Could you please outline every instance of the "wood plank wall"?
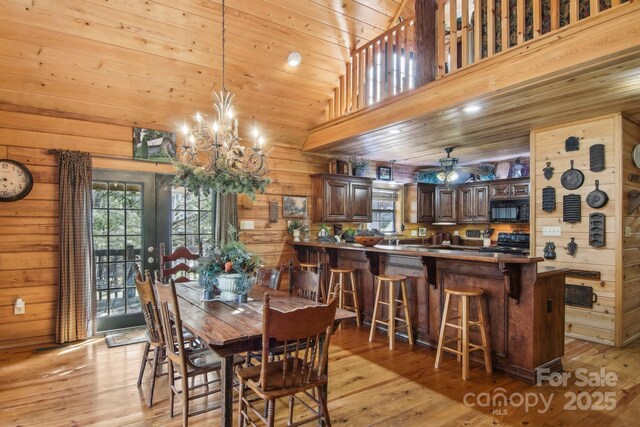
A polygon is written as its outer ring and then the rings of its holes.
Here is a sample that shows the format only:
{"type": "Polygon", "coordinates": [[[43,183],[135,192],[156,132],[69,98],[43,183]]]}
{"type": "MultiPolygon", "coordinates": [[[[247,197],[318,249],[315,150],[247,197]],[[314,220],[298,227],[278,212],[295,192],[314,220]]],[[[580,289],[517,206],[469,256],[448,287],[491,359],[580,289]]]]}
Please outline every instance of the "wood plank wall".
{"type": "MultiPolygon", "coordinates": [[[[32,192],[22,201],[0,204],[0,340],[0,348],[53,342],[58,284],[59,229],[58,212],[58,178],[57,157],[46,152],[51,148],[73,149],[92,152],[95,168],[164,173],[173,173],[172,165],[132,161],[131,127],[13,112],[0,111],[0,158],[9,158],[25,163],[33,173],[35,183],[32,192]],[[18,296],[26,301],[26,315],[13,315],[13,305],[18,296]]],[[[304,155],[298,148],[281,145],[273,147],[269,157],[271,184],[264,195],[258,195],[251,209],[239,208],[240,220],[254,220],[255,230],[241,232],[240,239],[248,242],[250,248],[262,256],[266,265],[273,265],[288,260],[294,253],[285,242],[288,238],[284,221],[268,224],[268,200],[276,200],[282,210],[282,194],[311,195],[309,174],[328,170],[325,157],[304,155]]]]}
{"type": "Polygon", "coordinates": [[[640,143],[640,126],[624,118],[622,124],[622,169],[623,173],[622,180],[622,200],[620,204],[622,211],[622,236],[625,236],[623,227],[629,227],[631,233],[630,237],[621,238],[622,244],[621,258],[622,268],[622,292],[621,296],[622,324],[620,333],[623,346],[640,337],[640,210],[627,215],[628,193],[633,190],[640,191],[640,183],[629,181],[629,173],[640,174],[640,169],[633,164],[631,153],[635,146],[640,143]]]}
{"type": "Polygon", "coordinates": [[[616,279],[617,239],[621,205],[616,189],[617,183],[620,179],[620,171],[616,169],[616,158],[621,155],[620,148],[619,113],[583,121],[532,131],[531,144],[532,181],[532,223],[535,254],[543,257],[545,242],[555,242],[557,259],[553,261],[547,260],[544,264],[568,268],[601,271],[600,281],[568,278],[565,283],[592,287],[598,298],[592,309],[567,306],[565,331],[567,336],[613,345],[616,341],[616,295],[619,291],[619,283],[616,279]],[[598,249],[588,245],[588,219],[591,212],[600,212],[606,214],[606,246],[598,249]],[[572,193],[581,195],[581,222],[573,224],[562,222],[563,196],[572,193]],[[561,175],[570,168],[570,159],[574,159],[574,167],[585,173],[584,185],[575,191],[566,190],[561,184],[561,175]],[[605,170],[597,173],[589,171],[589,147],[594,144],[605,144],[605,170]],[[603,209],[592,209],[586,203],[586,196],[595,189],[595,179],[600,180],[600,188],[608,194],[609,202],[603,209]],[[549,213],[542,211],[542,189],[547,186],[556,188],[556,211],[549,213]],[[565,140],[571,136],[581,137],[579,151],[565,152],[565,140]],[[542,236],[543,226],[562,226],[562,237],[542,236]],[[575,237],[578,248],[575,257],[568,255],[565,248],[571,237],[575,237]],[[548,160],[555,169],[551,180],[546,180],[542,174],[548,160]]]}

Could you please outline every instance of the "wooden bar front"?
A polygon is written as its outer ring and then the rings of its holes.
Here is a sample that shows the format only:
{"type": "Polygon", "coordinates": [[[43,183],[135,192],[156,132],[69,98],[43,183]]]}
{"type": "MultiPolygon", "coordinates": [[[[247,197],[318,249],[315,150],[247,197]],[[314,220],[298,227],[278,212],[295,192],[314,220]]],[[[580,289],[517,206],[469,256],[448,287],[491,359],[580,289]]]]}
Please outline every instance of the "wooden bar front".
{"type": "MultiPolygon", "coordinates": [[[[564,270],[537,267],[542,258],[448,250],[405,248],[392,246],[367,248],[357,245],[305,242],[293,243],[300,260],[312,259],[311,253],[318,253],[321,261],[330,267],[354,268],[356,272],[359,300],[365,323],[371,323],[374,299],[374,275],[379,274],[401,274],[407,276],[409,301],[415,337],[419,343],[436,348],[444,300],[444,289],[470,287],[483,289],[494,368],[529,381],[536,381],[536,370],[547,367],[551,372],[561,370],[561,357],[564,353],[564,270]]],[[[471,317],[476,318],[475,304],[471,304],[471,317]]],[[[470,338],[476,342],[480,339],[473,330],[470,338]]]]}

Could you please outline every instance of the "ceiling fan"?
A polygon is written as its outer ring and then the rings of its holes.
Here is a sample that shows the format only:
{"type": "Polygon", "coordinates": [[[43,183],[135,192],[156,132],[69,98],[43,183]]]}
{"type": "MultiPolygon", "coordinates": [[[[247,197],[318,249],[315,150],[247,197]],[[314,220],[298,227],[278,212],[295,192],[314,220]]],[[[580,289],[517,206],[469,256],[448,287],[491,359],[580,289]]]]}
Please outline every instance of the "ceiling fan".
{"type": "Polygon", "coordinates": [[[464,172],[475,175],[485,175],[493,172],[483,165],[482,167],[473,166],[458,166],[459,158],[450,156],[455,147],[448,147],[444,149],[447,155],[439,160],[440,167],[433,168],[421,169],[421,172],[433,175],[434,174],[438,181],[441,183],[447,184],[452,183],[459,179],[464,172]]]}

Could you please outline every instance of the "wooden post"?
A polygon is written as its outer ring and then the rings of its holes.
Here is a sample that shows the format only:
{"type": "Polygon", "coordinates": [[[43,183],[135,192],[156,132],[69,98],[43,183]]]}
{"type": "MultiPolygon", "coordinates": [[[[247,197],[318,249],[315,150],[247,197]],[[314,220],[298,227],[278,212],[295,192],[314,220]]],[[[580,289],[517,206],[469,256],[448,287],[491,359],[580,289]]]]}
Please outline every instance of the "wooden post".
{"type": "Polygon", "coordinates": [[[416,0],[415,5],[415,28],[416,50],[416,87],[418,87],[435,80],[437,64],[436,49],[436,0],[416,0]]]}

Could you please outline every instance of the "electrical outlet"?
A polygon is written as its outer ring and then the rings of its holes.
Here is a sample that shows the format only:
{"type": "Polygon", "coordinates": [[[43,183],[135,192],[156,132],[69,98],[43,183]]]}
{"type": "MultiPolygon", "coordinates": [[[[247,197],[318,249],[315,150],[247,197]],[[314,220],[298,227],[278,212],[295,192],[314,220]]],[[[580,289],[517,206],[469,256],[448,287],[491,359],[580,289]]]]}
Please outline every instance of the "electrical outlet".
{"type": "Polygon", "coordinates": [[[241,221],[240,224],[240,228],[244,230],[250,230],[254,229],[254,221],[241,221]]]}
{"type": "Polygon", "coordinates": [[[411,230],[411,233],[410,233],[412,237],[417,237],[418,235],[418,231],[416,230],[411,230]]]}
{"type": "Polygon", "coordinates": [[[543,228],[543,236],[561,236],[561,226],[546,226],[544,227],[543,228]]]}
{"type": "Polygon", "coordinates": [[[21,314],[25,314],[25,302],[20,298],[18,298],[15,303],[14,308],[14,314],[17,315],[21,314]]]}
{"type": "Polygon", "coordinates": [[[625,226],[624,232],[624,236],[627,237],[631,237],[631,227],[627,226],[625,226]]]}

